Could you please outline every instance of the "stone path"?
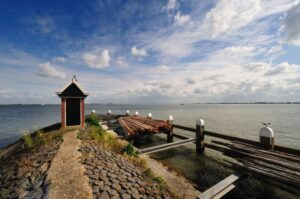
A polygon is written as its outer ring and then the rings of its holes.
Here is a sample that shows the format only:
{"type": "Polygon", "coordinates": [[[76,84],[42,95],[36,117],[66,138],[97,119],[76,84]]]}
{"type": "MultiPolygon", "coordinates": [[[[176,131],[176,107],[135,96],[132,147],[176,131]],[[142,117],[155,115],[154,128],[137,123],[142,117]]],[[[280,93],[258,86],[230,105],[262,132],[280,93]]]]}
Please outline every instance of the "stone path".
{"type": "Polygon", "coordinates": [[[146,160],[146,164],[148,168],[151,168],[154,174],[154,175],[162,177],[165,181],[170,191],[171,189],[175,195],[176,194],[178,197],[188,199],[193,198],[197,198],[197,196],[201,193],[193,187],[185,178],[181,177],[170,171],[165,166],[159,162],[155,160],[150,158],[148,155],[141,156],[146,160]]]}
{"type": "Polygon", "coordinates": [[[51,199],[56,199],[60,198],[69,199],[82,199],[80,198],[88,199],[92,199],[92,191],[90,185],[89,187],[88,178],[84,174],[84,166],[80,163],[80,159],[81,153],[77,150],[80,148],[81,140],[77,139],[77,135],[78,131],[73,131],[65,134],[63,143],[60,146],[60,148],[53,160],[47,176],[46,182],[50,184],[48,190],[46,198],[51,199]]]}

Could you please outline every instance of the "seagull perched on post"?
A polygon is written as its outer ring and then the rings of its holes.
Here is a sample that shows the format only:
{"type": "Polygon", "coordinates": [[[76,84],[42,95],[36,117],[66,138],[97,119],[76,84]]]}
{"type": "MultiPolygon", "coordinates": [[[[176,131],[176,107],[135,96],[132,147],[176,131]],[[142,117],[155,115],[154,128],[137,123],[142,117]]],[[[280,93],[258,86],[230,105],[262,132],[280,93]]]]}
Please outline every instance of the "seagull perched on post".
{"type": "Polygon", "coordinates": [[[270,123],[260,122],[265,126],[268,126],[272,123],[268,122],[270,123]]]}

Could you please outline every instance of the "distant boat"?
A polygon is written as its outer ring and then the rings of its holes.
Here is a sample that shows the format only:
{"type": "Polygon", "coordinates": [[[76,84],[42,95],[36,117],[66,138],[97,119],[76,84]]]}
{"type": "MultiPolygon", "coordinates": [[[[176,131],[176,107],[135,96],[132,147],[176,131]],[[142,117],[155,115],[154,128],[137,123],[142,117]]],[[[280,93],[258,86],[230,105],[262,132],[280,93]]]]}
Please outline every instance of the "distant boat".
{"type": "Polygon", "coordinates": [[[46,104],[41,104],[41,106],[44,106],[46,104]]]}
{"type": "Polygon", "coordinates": [[[184,105],[184,103],[179,104],[182,105],[184,105]]]}

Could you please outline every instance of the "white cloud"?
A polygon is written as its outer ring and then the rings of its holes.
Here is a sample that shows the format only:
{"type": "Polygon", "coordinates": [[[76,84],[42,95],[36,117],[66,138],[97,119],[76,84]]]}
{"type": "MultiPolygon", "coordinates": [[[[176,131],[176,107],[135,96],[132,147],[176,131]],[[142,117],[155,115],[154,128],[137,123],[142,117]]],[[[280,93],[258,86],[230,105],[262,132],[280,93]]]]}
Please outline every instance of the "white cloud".
{"type": "Polygon", "coordinates": [[[255,49],[255,47],[253,46],[229,46],[231,47],[227,47],[221,51],[223,55],[224,56],[248,56],[252,55],[255,49]]]}
{"type": "Polygon", "coordinates": [[[290,75],[293,76],[297,75],[297,72],[300,71],[300,65],[290,64],[287,62],[282,62],[278,64],[274,65],[271,64],[273,63],[256,62],[254,63],[250,63],[245,65],[244,68],[248,70],[249,71],[254,72],[258,75],[259,73],[264,75],[267,76],[277,76],[280,78],[286,75],[290,75]]]}
{"type": "Polygon", "coordinates": [[[184,25],[190,22],[190,16],[188,15],[181,15],[180,11],[179,13],[178,11],[174,17],[175,24],[179,25],[180,26],[184,25]]]}
{"type": "Polygon", "coordinates": [[[215,7],[210,10],[207,14],[205,18],[203,23],[203,27],[207,30],[209,35],[213,38],[218,36],[223,33],[229,32],[237,29],[246,25],[250,22],[256,17],[259,12],[261,8],[260,4],[260,0],[250,0],[246,1],[234,0],[220,0],[215,7]]]}
{"type": "Polygon", "coordinates": [[[165,73],[170,71],[170,67],[169,67],[165,65],[160,65],[155,67],[155,71],[159,72],[160,73],[165,73]]]}
{"type": "Polygon", "coordinates": [[[280,63],[270,68],[266,71],[265,75],[277,75],[285,73],[293,73],[297,72],[298,69],[299,71],[300,66],[298,65],[290,64],[286,62],[281,62],[283,63],[280,63]]]}
{"type": "Polygon", "coordinates": [[[38,75],[45,77],[63,78],[67,77],[65,76],[67,75],[63,72],[58,70],[52,65],[51,64],[50,62],[45,62],[47,63],[43,63],[39,65],[38,75]]]}
{"type": "Polygon", "coordinates": [[[62,56],[57,56],[59,57],[55,57],[54,56],[53,61],[58,62],[65,62],[66,60],[66,58],[62,56]]]}
{"type": "Polygon", "coordinates": [[[221,62],[229,64],[230,62],[242,64],[246,62],[249,62],[250,59],[256,55],[257,51],[255,47],[253,46],[228,46],[228,47],[218,50],[217,51],[212,53],[206,57],[207,60],[212,61],[216,63],[221,62]]]}
{"type": "Polygon", "coordinates": [[[108,67],[110,66],[110,62],[111,58],[107,49],[106,49],[102,51],[101,54],[97,52],[93,53],[91,52],[84,53],[83,58],[86,64],[91,68],[103,69],[108,67]]]}
{"type": "Polygon", "coordinates": [[[288,11],[286,16],[284,19],[283,24],[283,28],[286,33],[287,38],[287,42],[294,45],[299,45],[300,47],[300,25],[299,21],[300,17],[300,3],[297,4],[297,5],[293,7],[288,11]]]}
{"type": "Polygon", "coordinates": [[[177,9],[179,5],[178,4],[177,0],[168,0],[168,2],[166,6],[166,10],[170,11],[171,10],[177,9]]]}
{"type": "Polygon", "coordinates": [[[34,16],[28,19],[27,21],[33,25],[35,30],[43,33],[49,33],[55,30],[56,28],[55,22],[54,22],[53,18],[52,18],[48,16],[40,16],[36,15],[38,16],[34,16]]]}
{"type": "Polygon", "coordinates": [[[266,71],[269,67],[270,69],[270,63],[258,62],[254,62],[256,63],[251,63],[247,64],[244,66],[247,70],[252,71],[266,71]]]}
{"type": "Polygon", "coordinates": [[[144,82],[144,85],[150,86],[163,89],[167,89],[172,88],[172,84],[163,82],[151,81],[149,82],[144,82]]]}
{"type": "Polygon", "coordinates": [[[116,62],[119,67],[124,68],[128,67],[129,65],[129,63],[122,57],[118,57],[117,60],[117,62],[116,62]]]}
{"type": "Polygon", "coordinates": [[[195,84],[196,82],[196,80],[192,78],[186,78],[185,81],[187,84],[195,84]]]}
{"type": "Polygon", "coordinates": [[[134,45],[131,49],[131,54],[135,56],[144,57],[148,55],[146,50],[142,48],[139,49],[135,46],[134,45]]]}

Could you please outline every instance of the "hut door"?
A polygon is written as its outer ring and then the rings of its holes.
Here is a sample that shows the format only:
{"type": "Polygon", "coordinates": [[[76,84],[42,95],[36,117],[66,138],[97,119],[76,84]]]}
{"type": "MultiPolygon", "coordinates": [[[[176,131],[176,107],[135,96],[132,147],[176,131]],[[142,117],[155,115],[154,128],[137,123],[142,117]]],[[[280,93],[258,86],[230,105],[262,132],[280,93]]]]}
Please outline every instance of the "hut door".
{"type": "Polygon", "coordinates": [[[78,125],[80,125],[80,99],[76,98],[67,98],[66,103],[66,122],[67,126],[78,125]]]}

